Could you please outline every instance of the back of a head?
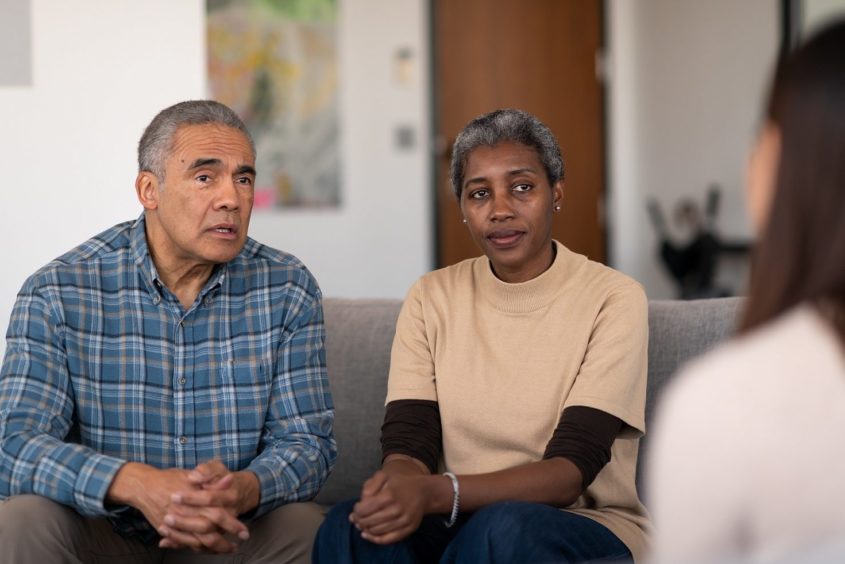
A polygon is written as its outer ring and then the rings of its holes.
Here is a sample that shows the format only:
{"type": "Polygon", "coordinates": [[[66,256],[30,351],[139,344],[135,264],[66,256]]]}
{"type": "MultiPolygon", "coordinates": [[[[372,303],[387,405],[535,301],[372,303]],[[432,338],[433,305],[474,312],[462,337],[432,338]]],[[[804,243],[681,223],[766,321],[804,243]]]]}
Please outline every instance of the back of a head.
{"type": "MultiPolygon", "coordinates": [[[[756,327],[799,303],[808,302],[825,306],[834,319],[841,319],[845,310],[845,20],[820,31],[779,63],[768,104],[767,118],[780,132],[781,148],[774,195],[765,228],[756,250],[748,310],[743,325],[745,329],[756,327]]],[[[845,338],[845,325],[836,324],[845,338]]]]}

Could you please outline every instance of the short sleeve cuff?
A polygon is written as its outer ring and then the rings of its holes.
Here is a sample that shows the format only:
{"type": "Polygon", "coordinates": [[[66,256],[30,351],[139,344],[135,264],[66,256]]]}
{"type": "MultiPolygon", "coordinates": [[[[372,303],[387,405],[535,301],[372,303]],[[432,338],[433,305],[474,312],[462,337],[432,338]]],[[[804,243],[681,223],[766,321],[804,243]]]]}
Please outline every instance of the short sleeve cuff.
{"type": "Polygon", "coordinates": [[[645,427],[644,413],[629,406],[624,406],[602,397],[579,395],[580,396],[567,398],[564,408],[579,406],[593,408],[618,418],[626,424],[628,428],[623,428],[621,436],[628,438],[637,438],[643,436],[645,432],[645,427]]]}

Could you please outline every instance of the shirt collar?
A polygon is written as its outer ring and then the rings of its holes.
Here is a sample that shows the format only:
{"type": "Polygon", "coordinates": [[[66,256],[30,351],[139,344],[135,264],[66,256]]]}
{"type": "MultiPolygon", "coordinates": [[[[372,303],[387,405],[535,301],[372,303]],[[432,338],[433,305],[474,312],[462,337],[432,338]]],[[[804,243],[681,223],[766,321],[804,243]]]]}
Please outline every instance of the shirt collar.
{"type": "MultiPolygon", "coordinates": [[[[160,279],[150,253],[146,236],[145,221],[145,215],[143,211],[131,227],[130,239],[131,251],[134,262],[138,268],[147,286],[148,291],[154,298],[163,296],[164,283],[160,279]]],[[[229,263],[223,263],[215,266],[210,277],[199,294],[198,301],[202,300],[213,290],[221,286],[224,282],[229,269],[229,263]]]]}

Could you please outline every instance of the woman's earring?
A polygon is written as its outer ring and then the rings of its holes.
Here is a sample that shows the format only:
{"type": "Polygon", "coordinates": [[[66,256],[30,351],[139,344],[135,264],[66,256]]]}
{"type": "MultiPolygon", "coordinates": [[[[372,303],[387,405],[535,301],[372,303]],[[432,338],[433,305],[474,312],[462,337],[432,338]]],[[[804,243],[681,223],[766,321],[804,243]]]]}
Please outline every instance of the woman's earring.
{"type": "Polygon", "coordinates": [[[467,224],[467,220],[468,219],[464,218],[462,219],[462,223],[467,224]]]}
{"type": "Polygon", "coordinates": [[[561,208],[561,206],[559,205],[555,205],[554,207],[554,211],[556,212],[560,212],[561,208]]]}

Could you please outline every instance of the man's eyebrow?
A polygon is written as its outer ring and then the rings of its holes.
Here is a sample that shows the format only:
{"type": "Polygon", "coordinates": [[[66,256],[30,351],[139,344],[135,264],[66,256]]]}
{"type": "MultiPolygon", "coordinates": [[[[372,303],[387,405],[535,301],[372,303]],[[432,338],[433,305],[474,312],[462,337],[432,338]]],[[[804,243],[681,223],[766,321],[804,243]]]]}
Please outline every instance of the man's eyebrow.
{"type": "MultiPolygon", "coordinates": [[[[200,157],[191,163],[188,170],[193,170],[206,167],[218,167],[223,164],[221,159],[215,158],[208,158],[200,157]]],[[[235,171],[235,175],[248,174],[256,175],[256,171],[254,167],[250,165],[240,165],[235,171]]]]}
{"type": "Polygon", "coordinates": [[[218,166],[222,164],[222,160],[215,158],[204,158],[200,157],[191,164],[188,169],[191,170],[211,166],[218,166]]]}

